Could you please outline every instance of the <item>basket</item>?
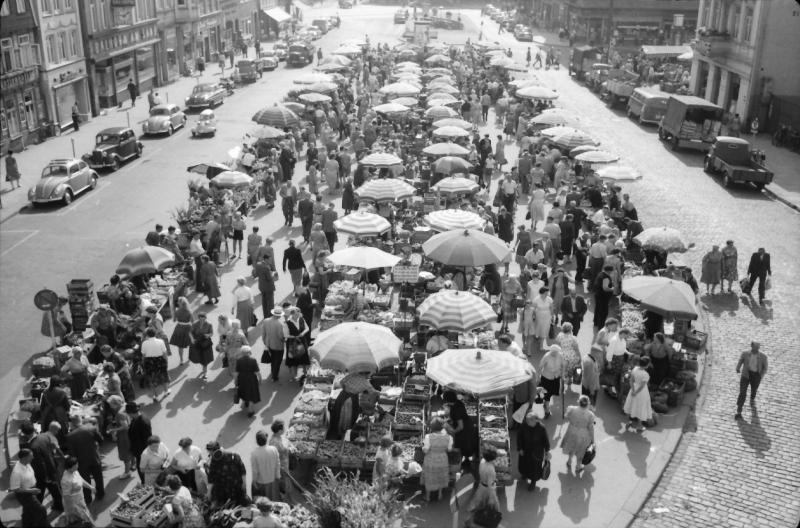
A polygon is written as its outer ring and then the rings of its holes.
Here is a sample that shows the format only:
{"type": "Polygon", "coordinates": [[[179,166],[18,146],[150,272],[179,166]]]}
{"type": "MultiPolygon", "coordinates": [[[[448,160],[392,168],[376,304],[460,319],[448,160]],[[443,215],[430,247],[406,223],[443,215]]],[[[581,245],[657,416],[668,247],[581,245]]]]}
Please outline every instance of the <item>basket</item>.
{"type": "Polygon", "coordinates": [[[676,407],[682,404],[685,385],[683,381],[675,379],[665,379],[658,388],[667,394],[667,405],[670,407],[676,407]]]}
{"type": "Polygon", "coordinates": [[[48,356],[43,356],[34,360],[31,366],[31,371],[34,377],[47,378],[57,373],[58,372],[54,360],[48,356]]]}
{"type": "Polygon", "coordinates": [[[683,342],[684,346],[688,348],[699,350],[705,347],[707,340],[708,334],[700,331],[694,330],[690,330],[685,336],[683,342]]]}

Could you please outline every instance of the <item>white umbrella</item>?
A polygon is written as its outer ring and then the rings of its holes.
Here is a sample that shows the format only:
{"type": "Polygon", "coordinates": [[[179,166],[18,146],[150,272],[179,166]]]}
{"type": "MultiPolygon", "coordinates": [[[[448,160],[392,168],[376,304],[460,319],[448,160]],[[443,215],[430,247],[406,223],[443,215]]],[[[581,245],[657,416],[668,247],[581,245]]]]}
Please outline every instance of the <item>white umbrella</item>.
{"type": "Polygon", "coordinates": [[[417,98],[411,97],[400,97],[392,100],[390,102],[408,107],[415,106],[420,103],[417,98]]]}
{"type": "Polygon", "coordinates": [[[539,44],[543,44],[546,42],[546,38],[542,36],[534,36],[532,39],[533,42],[539,44]]]}
{"type": "Polygon", "coordinates": [[[469,137],[470,133],[466,130],[460,127],[452,126],[445,126],[434,129],[433,135],[439,137],[469,137]]]}
{"type": "Polygon", "coordinates": [[[442,105],[437,105],[429,108],[424,113],[425,117],[436,119],[436,120],[453,117],[457,117],[460,115],[455,110],[446,106],[442,105]]]}
{"type": "Polygon", "coordinates": [[[420,93],[420,89],[408,83],[401,82],[397,82],[386,85],[379,89],[379,92],[383,94],[392,94],[400,96],[405,96],[416,95],[420,93]]]}
{"type": "Polygon", "coordinates": [[[555,99],[559,97],[558,93],[551,89],[540,86],[528,86],[517,90],[515,96],[521,98],[531,99],[550,100],[555,99]]]}
{"type": "MultiPolygon", "coordinates": [[[[457,176],[451,176],[438,181],[432,188],[433,190],[442,194],[450,195],[470,193],[475,191],[480,187],[477,183],[468,178],[457,176]]],[[[447,172],[443,170],[437,171],[435,172],[447,172]]],[[[470,226],[461,226],[467,228],[470,226]]]]}
{"type": "Polygon", "coordinates": [[[372,107],[376,112],[388,114],[391,113],[402,113],[407,112],[411,109],[401,104],[391,103],[382,104],[372,107]]]}
{"type": "Polygon", "coordinates": [[[305,102],[312,103],[330,102],[332,100],[330,96],[315,92],[309,92],[311,93],[300,94],[297,98],[305,102]]]}
{"type": "Polygon", "coordinates": [[[435,235],[423,243],[423,251],[428,257],[441,263],[456,266],[481,266],[499,263],[509,256],[512,250],[507,244],[497,237],[477,230],[465,229],[463,230],[453,230],[435,235]]]}
{"type": "Polygon", "coordinates": [[[334,226],[339,233],[357,236],[378,236],[388,231],[391,227],[390,222],[380,215],[363,211],[357,211],[339,219],[334,222],[334,226]]]}
{"type": "Polygon", "coordinates": [[[327,257],[334,265],[341,266],[346,266],[369,270],[378,268],[393,267],[401,260],[401,258],[373,247],[367,246],[356,246],[335,251],[327,257]]]}
{"type": "MultiPolygon", "coordinates": [[[[473,165],[463,158],[452,156],[445,156],[434,161],[432,165],[435,173],[451,174],[458,173],[468,173],[472,166],[473,165]]],[[[436,187],[442,182],[438,182],[433,188],[441,189],[441,187],[436,187]]]]}
{"type": "Polygon", "coordinates": [[[430,212],[424,218],[424,222],[433,229],[439,232],[450,231],[456,229],[483,229],[486,221],[477,214],[472,212],[454,209],[449,209],[430,212]]]}
{"type": "Polygon", "coordinates": [[[433,127],[437,128],[447,126],[453,126],[462,128],[467,130],[471,130],[473,128],[473,124],[471,122],[458,118],[445,118],[440,120],[433,122],[433,127]]]}
{"type": "Polygon", "coordinates": [[[252,177],[244,173],[236,171],[224,171],[210,180],[215,183],[218,187],[227,188],[246,186],[250,185],[252,182],[252,177]]]}
{"type": "Polygon", "coordinates": [[[312,84],[320,82],[332,82],[333,78],[329,75],[324,73],[315,73],[307,73],[301,74],[294,78],[293,81],[296,84],[312,84]]]}
{"type": "Polygon", "coordinates": [[[426,367],[426,375],[434,381],[447,388],[481,398],[502,395],[517,385],[533,378],[534,370],[530,363],[505,351],[472,349],[448,349],[439,355],[428,360],[426,367]]]}
{"type": "Polygon", "coordinates": [[[449,142],[445,142],[441,143],[436,143],[423,148],[423,153],[434,156],[465,156],[469,154],[469,150],[457,144],[449,142]]]}
{"type": "Polygon", "coordinates": [[[441,92],[440,92],[430,94],[427,98],[427,103],[429,107],[432,106],[443,105],[460,101],[450,94],[441,92]]]}
{"type": "Polygon", "coordinates": [[[602,167],[596,170],[597,175],[602,179],[613,181],[630,181],[642,178],[642,172],[633,167],[622,165],[610,165],[608,166],[602,167]]]}
{"type": "Polygon", "coordinates": [[[311,358],[317,360],[322,368],[354,372],[373,372],[399,363],[399,352],[403,342],[393,334],[391,329],[379,325],[362,322],[344,322],[318,334],[313,345],[309,350],[311,358]]]}
{"type": "Polygon", "coordinates": [[[361,200],[366,200],[378,202],[394,202],[412,197],[416,193],[416,189],[411,185],[401,180],[395,179],[374,179],[367,182],[355,190],[356,196],[361,200]]]}
{"type": "Polygon", "coordinates": [[[366,156],[358,162],[364,165],[374,167],[390,167],[400,165],[402,165],[402,159],[393,154],[377,152],[366,156]]]}
{"type": "Polygon", "coordinates": [[[418,306],[419,322],[439,330],[448,330],[466,332],[489,325],[496,320],[497,315],[491,305],[472,293],[453,290],[444,290],[430,296],[418,306]]]}
{"type": "Polygon", "coordinates": [[[607,151],[598,149],[598,150],[587,151],[576,156],[575,159],[579,161],[596,164],[611,163],[619,160],[620,156],[607,151]]]}

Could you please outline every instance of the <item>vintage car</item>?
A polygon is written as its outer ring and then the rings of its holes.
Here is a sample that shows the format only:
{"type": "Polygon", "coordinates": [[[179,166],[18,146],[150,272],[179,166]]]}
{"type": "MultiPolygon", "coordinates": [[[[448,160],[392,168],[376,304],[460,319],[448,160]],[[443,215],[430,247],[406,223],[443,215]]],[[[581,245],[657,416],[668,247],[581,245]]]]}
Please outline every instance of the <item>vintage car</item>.
{"type": "Polygon", "coordinates": [[[276,49],[268,49],[266,50],[262,50],[259,55],[260,59],[261,59],[262,69],[266,71],[273,71],[278,67],[279,63],[279,58],[276,49]]]}
{"type": "Polygon", "coordinates": [[[118,170],[122,162],[141,156],[143,145],[137,138],[133,130],[126,127],[114,127],[103,130],[96,135],[96,145],[91,153],[83,155],[82,158],[92,170],[105,169],[118,170]]]}
{"type": "Polygon", "coordinates": [[[340,9],[348,9],[353,8],[353,2],[350,0],[339,0],[338,4],[340,9]]]}
{"type": "Polygon", "coordinates": [[[332,15],[328,17],[329,24],[329,28],[331,29],[340,27],[341,23],[341,19],[339,15],[337,13],[336,15],[332,15]]]}
{"type": "Polygon", "coordinates": [[[273,49],[276,51],[279,61],[286,61],[288,54],[288,49],[289,45],[285,42],[278,42],[274,44],[273,49]]]}
{"type": "Polygon", "coordinates": [[[143,131],[144,135],[153,135],[164,134],[171,135],[178,128],[185,126],[187,118],[184,112],[175,104],[167,103],[154,106],[150,111],[150,115],[143,125],[143,131]]]}
{"type": "Polygon", "coordinates": [[[195,125],[191,130],[192,136],[195,137],[206,135],[214,136],[217,129],[216,117],[214,111],[210,109],[206,109],[201,112],[195,125]]]}
{"type": "Polygon", "coordinates": [[[302,67],[308,64],[313,63],[315,50],[314,46],[310,44],[306,44],[301,41],[294,41],[289,48],[289,53],[287,61],[287,66],[298,66],[302,67]]]}
{"type": "Polygon", "coordinates": [[[522,27],[516,29],[514,33],[515,37],[518,41],[522,41],[531,42],[533,37],[533,35],[529,28],[522,27]]]}
{"type": "Polygon", "coordinates": [[[212,83],[202,83],[193,87],[191,95],[185,99],[187,109],[204,108],[211,108],[222,104],[225,96],[226,90],[218,84],[212,83]]]}
{"type": "Polygon", "coordinates": [[[43,170],[41,178],[34,187],[29,190],[28,199],[34,206],[40,204],[61,201],[66,205],[70,204],[75,196],[82,191],[94,189],[97,185],[98,175],[85,161],[76,159],[54,159],[43,170]]]}
{"type": "Polygon", "coordinates": [[[394,23],[397,24],[404,24],[407,20],[409,16],[408,10],[404,9],[400,9],[394,13],[394,23]]]}

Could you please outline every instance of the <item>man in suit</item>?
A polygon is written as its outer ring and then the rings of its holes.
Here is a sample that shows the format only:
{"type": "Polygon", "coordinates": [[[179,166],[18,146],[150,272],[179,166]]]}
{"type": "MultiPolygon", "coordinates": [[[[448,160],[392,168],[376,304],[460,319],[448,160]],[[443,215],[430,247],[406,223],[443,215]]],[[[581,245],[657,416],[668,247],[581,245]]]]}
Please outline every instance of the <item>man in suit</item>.
{"type": "MultiPolygon", "coordinates": [[[[93,478],[96,491],[95,500],[102,500],[104,496],[104,485],[101,458],[100,457],[99,446],[103,443],[103,439],[98,430],[96,421],[90,418],[83,424],[81,416],[75,415],[71,417],[71,430],[68,434],[66,442],[68,452],[78,460],[78,472],[85,481],[90,483],[93,478]]],[[[84,496],[87,504],[92,501],[91,489],[83,488],[84,496]]]]}
{"type": "Polygon", "coordinates": [[[256,263],[255,272],[255,276],[258,281],[258,287],[261,297],[262,309],[263,317],[266,318],[270,316],[270,312],[274,307],[274,294],[275,290],[274,277],[274,271],[265,258],[263,258],[256,263]]]}
{"type": "MultiPolygon", "coordinates": [[[[53,510],[63,511],[62,497],[60,492],[58,464],[55,456],[60,450],[56,441],[48,433],[36,434],[34,427],[30,422],[25,422],[21,427],[21,431],[28,436],[32,435],[29,443],[29,447],[33,454],[32,466],[36,481],[36,487],[40,492],[38,497],[39,501],[43,502],[45,489],[50,492],[53,500],[52,505],[53,510]]],[[[58,422],[52,422],[60,427],[58,422]]]]}
{"type": "Polygon", "coordinates": [[[760,342],[753,341],[749,352],[742,353],[736,367],[736,372],[740,374],[740,388],[737,403],[737,411],[735,415],[735,419],[742,420],[742,410],[747,393],[748,385],[750,388],[750,401],[751,407],[755,407],[755,399],[757,391],[761,381],[768,370],[768,363],[767,356],[760,351],[760,342]]]}
{"type": "Polygon", "coordinates": [[[298,203],[298,215],[300,219],[302,227],[303,242],[308,243],[314,218],[314,204],[311,200],[310,195],[306,195],[298,203]]]}
{"type": "Polygon", "coordinates": [[[577,295],[575,288],[571,287],[569,290],[569,295],[565,296],[561,304],[562,321],[571,323],[573,327],[573,333],[576,337],[579,332],[582,321],[587,311],[587,305],[583,297],[577,295]]]}
{"type": "Polygon", "coordinates": [[[765,252],[765,250],[762,246],[758,251],[751,256],[750,262],[748,267],[749,283],[748,291],[746,293],[750,294],[757,278],[759,282],[758,289],[759,301],[762,306],[764,304],[765,288],[765,282],[767,278],[771,273],[770,254],[765,252]]]}
{"type": "Polygon", "coordinates": [[[135,466],[139,475],[141,482],[145,482],[143,472],[139,469],[141,456],[147,445],[148,440],[152,435],[151,421],[140,413],[140,409],[138,404],[134,402],[130,402],[126,404],[125,412],[129,415],[131,420],[128,431],[131,453],[135,459],[135,466]]]}

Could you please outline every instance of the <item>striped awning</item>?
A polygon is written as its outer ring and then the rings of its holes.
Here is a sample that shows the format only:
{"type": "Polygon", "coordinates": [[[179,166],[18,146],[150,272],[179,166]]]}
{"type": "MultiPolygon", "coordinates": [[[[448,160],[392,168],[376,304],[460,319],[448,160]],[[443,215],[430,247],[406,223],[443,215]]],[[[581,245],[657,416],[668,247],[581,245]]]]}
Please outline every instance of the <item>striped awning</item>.
{"type": "Polygon", "coordinates": [[[425,223],[434,230],[440,232],[450,231],[456,229],[483,229],[486,221],[477,214],[467,211],[451,209],[434,211],[426,215],[424,219],[425,223]]]}

